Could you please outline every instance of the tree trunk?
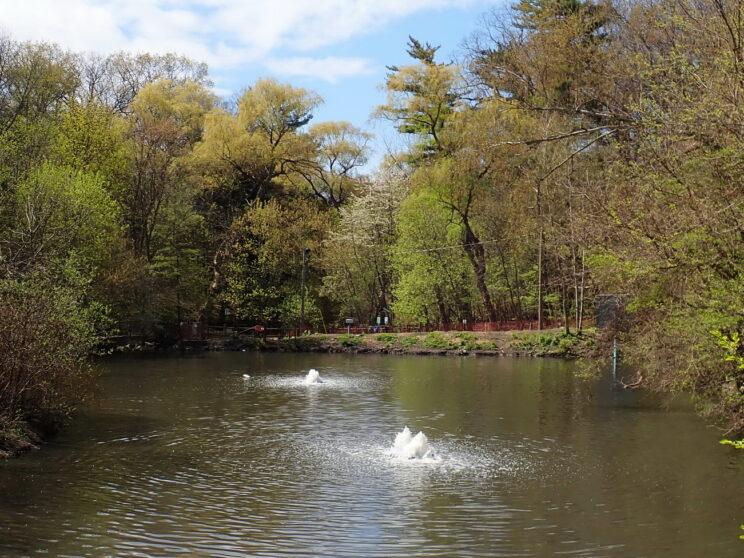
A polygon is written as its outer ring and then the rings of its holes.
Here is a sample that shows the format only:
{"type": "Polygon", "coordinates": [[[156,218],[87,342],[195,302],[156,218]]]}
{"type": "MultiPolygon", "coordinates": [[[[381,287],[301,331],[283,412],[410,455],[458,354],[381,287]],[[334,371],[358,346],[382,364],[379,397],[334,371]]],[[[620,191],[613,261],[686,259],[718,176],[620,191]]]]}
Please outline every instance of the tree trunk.
{"type": "Polygon", "coordinates": [[[580,330],[579,307],[579,289],[577,265],[576,245],[572,242],[571,246],[572,258],[572,271],[573,279],[574,301],[574,308],[575,326],[578,332],[580,330]]]}
{"type": "Polygon", "coordinates": [[[476,279],[476,285],[481,296],[482,301],[491,322],[492,321],[498,321],[498,316],[490,295],[486,282],[486,273],[487,271],[485,253],[484,247],[470,226],[468,219],[463,218],[463,224],[465,231],[463,246],[473,267],[476,279]]]}
{"type": "Polygon", "coordinates": [[[578,323],[577,330],[581,333],[583,326],[583,314],[584,296],[585,274],[585,268],[584,251],[582,248],[581,255],[581,280],[579,292],[578,313],[578,323]]]}
{"type": "Polygon", "coordinates": [[[535,188],[536,214],[539,231],[538,246],[538,274],[537,297],[537,330],[543,330],[543,261],[544,239],[544,231],[542,217],[541,181],[538,181],[535,188]]]}
{"type": "Polygon", "coordinates": [[[434,291],[441,324],[449,323],[449,314],[442,294],[441,289],[438,285],[435,285],[434,291]]]}
{"type": "Polygon", "coordinates": [[[542,314],[543,306],[542,302],[543,300],[543,254],[544,234],[542,228],[542,224],[540,223],[539,239],[538,246],[538,281],[537,304],[537,320],[538,322],[537,327],[538,331],[543,329],[543,312],[542,314]]]}
{"type": "Polygon", "coordinates": [[[564,325],[564,330],[566,334],[570,334],[570,328],[568,314],[567,296],[568,290],[566,283],[565,270],[560,258],[559,260],[559,269],[561,276],[561,283],[562,313],[564,325]]]}
{"type": "Polygon", "coordinates": [[[510,280],[505,258],[504,253],[500,246],[496,249],[498,249],[503,272],[505,281],[509,292],[511,305],[511,313],[515,318],[520,312],[517,307],[514,291],[510,280]]]}
{"type": "Polygon", "coordinates": [[[516,295],[518,312],[518,320],[524,320],[524,310],[522,305],[523,287],[520,277],[519,272],[518,266],[515,261],[514,268],[514,283],[516,291],[516,295]]]}

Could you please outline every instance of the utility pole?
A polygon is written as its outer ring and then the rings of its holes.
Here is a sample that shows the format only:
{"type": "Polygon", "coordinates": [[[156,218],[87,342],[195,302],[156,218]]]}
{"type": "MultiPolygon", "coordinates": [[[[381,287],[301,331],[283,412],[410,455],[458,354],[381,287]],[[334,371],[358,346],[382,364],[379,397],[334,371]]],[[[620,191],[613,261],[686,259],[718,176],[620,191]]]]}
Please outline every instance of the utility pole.
{"type": "Polygon", "coordinates": [[[541,181],[538,181],[535,188],[536,200],[536,209],[539,232],[538,239],[538,248],[537,277],[538,281],[537,288],[537,330],[543,330],[543,255],[544,245],[544,233],[542,217],[541,194],[541,181]]]}
{"type": "Polygon", "coordinates": [[[300,336],[304,332],[305,326],[305,286],[306,276],[307,258],[310,251],[309,248],[304,248],[302,252],[302,261],[301,284],[301,306],[300,329],[300,336]]]}

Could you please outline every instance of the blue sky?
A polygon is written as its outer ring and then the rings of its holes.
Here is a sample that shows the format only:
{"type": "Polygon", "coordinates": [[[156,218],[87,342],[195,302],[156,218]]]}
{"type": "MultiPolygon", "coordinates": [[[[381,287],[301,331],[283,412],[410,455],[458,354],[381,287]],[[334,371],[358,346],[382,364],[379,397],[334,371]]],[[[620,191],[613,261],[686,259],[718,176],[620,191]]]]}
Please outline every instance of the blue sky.
{"type": "Polygon", "coordinates": [[[380,88],[385,76],[385,65],[406,63],[405,45],[409,34],[421,40],[441,45],[440,56],[446,60],[457,55],[463,39],[478,28],[482,15],[495,6],[504,6],[504,0],[111,0],[0,0],[0,30],[19,40],[43,40],[58,43],[72,50],[106,53],[121,50],[133,52],[178,52],[209,63],[216,91],[227,96],[248,86],[260,77],[269,76],[317,91],[326,102],[317,112],[315,120],[347,120],[376,134],[374,162],[379,160],[386,141],[395,139],[390,126],[369,121],[370,112],[386,97],[380,88]]]}

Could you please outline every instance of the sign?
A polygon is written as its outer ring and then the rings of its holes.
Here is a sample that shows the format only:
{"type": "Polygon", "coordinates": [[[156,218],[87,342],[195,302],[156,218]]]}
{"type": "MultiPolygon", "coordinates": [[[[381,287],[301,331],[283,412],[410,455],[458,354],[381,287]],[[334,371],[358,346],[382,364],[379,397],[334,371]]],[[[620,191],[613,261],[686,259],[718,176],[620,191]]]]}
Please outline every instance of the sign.
{"type": "Polygon", "coordinates": [[[345,320],[345,324],[348,325],[352,325],[354,322],[354,318],[346,318],[345,320]]]}

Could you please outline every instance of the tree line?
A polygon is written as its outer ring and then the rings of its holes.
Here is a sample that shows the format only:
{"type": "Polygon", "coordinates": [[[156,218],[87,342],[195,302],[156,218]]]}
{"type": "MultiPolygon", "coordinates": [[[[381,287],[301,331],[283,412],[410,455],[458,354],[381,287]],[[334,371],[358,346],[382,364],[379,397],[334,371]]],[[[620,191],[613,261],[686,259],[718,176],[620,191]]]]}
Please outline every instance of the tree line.
{"type": "Polygon", "coordinates": [[[744,211],[743,164],[744,6],[737,0],[521,0],[505,11],[491,13],[465,44],[458,62],[440,60],[437,46],[410,38],[407,65],[389,66],[384,85],[388,98],[374,116],[392,122],[408,147],[387,154],[377,170],[368,170],[370,134],[346,122],[313,122],[313,113],[322,101],[315,93],[270,79],[259,80],[230,101],[214,96],[206,66],[176,55],[77,55],[53,45],[0,40],[0,329],[0,406],[11,419],[43,408],[45,413],[65,414],[76,398],[83,371],[87,350],[100,336],[125,331],[156,339],[172,339],[181,321],[232,321],[299,327],[304,253],[309,253],[305,286],[305,324],[320,331],[348,316],[365,323],[387,314],[397,323],[432,325],[459,321],[562,318],[568,332],[581,332],[599,294],[617,295],[626,311],[616,330],[626,359],[639,371],[637,383],[664,391],[692,390],[704,410],[735,431],[744,427],[744,211]]]}

